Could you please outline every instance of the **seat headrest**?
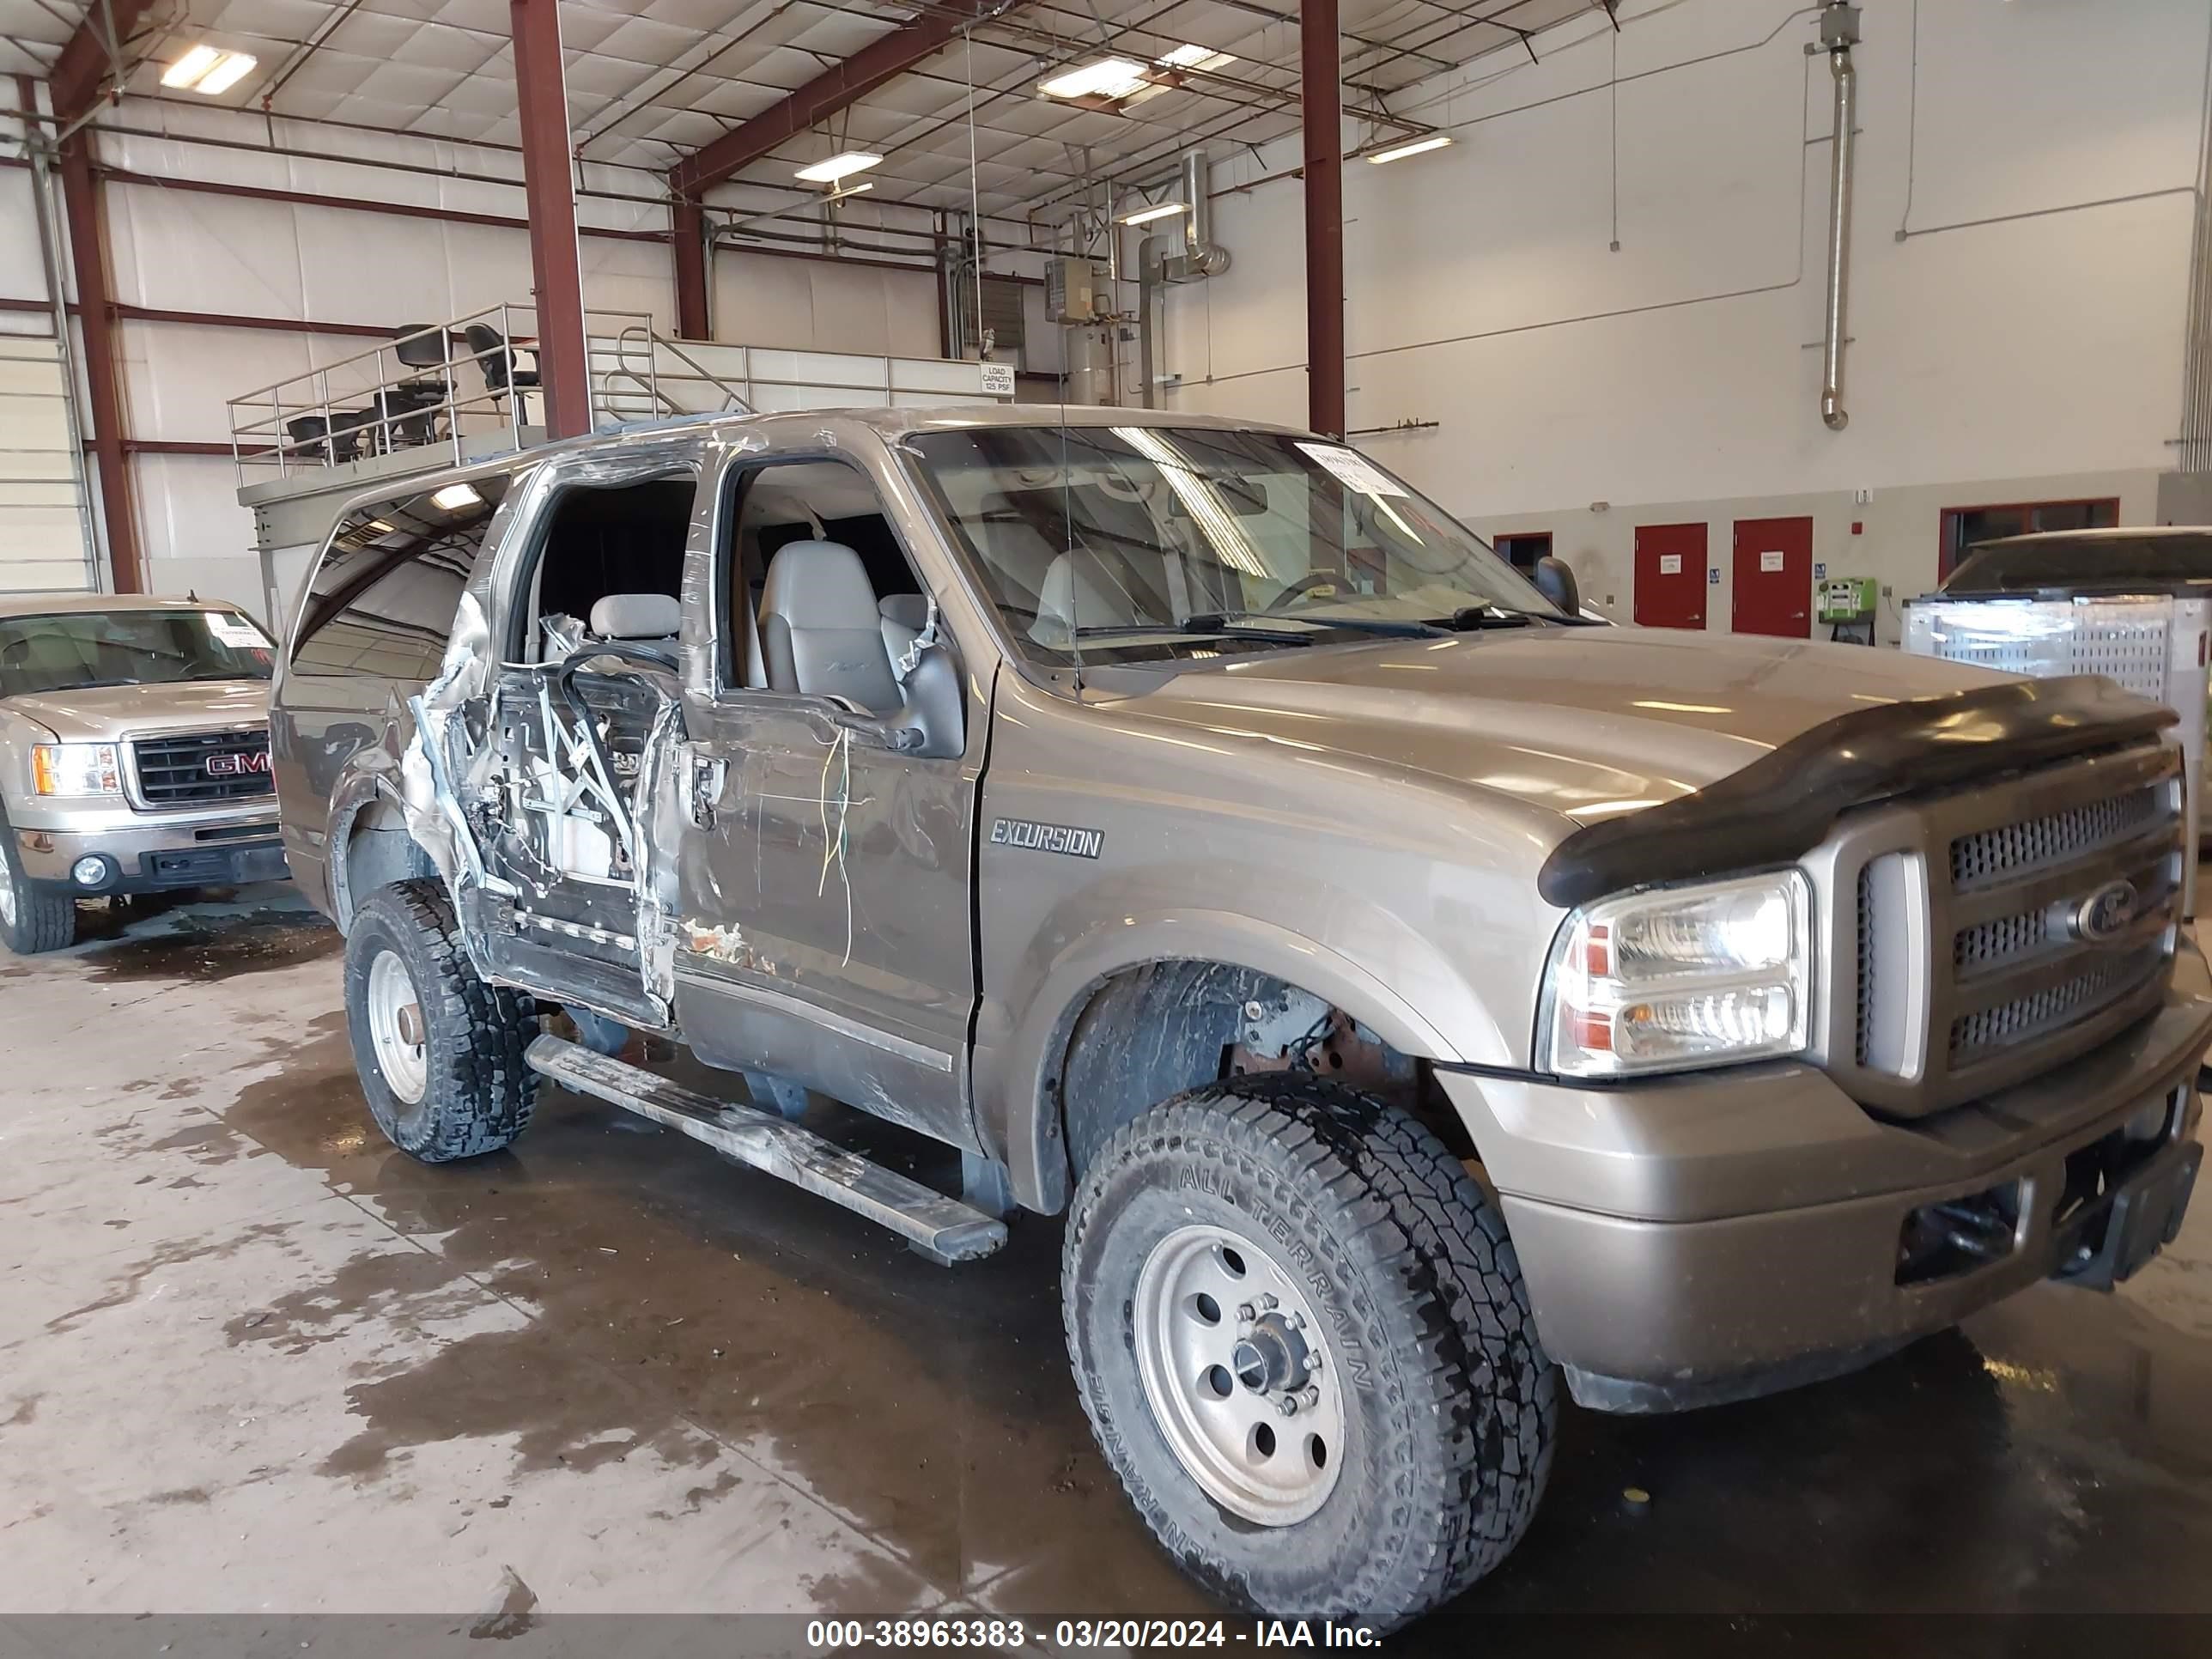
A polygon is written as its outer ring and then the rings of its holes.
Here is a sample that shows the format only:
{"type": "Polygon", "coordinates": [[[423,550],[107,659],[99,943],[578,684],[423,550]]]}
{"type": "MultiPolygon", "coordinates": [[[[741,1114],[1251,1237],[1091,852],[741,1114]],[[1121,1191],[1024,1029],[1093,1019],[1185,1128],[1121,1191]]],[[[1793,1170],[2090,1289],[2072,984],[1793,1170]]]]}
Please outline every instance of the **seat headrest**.
{"type": "Polygon", "coordinates": [[[800,539],[779,548],[771,561],[763,590],[763,611],[782,617],[793,629],[851,629],[872,626],[877,616],[878,599],[860,554],[848,545],[826,540],[800,539]]]}
{"type": "Polygon", "coordinates": [[[656,592],[610,594],[600,599],[593,605],[589,619],[590,634],[603,640],[646,641],[672,638],[680,634],[681,606],[676,597],[656,592]]]}
{"type": "Polygon", "coordinates": [[[928,599],[921,593],[900,593],[886,596],[878,601],[878,610],[882,620],[918,634],[927,625],[928,599]]]}

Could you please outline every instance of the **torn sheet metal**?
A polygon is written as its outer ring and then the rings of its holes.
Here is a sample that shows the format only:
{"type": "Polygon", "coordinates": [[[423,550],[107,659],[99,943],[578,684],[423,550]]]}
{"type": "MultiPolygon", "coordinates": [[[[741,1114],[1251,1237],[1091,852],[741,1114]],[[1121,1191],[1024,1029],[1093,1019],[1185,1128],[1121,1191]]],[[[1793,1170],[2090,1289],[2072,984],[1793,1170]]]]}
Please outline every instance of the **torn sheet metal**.
{"type": "Polygon", "coordinates": [[[570,618],[549,618],[548,640],[574,647],[540,665],[495,666],[481,605],[465,595],[444,672],[412,704],[417,732],[403,760],[409,828],[450,884],[471,961],[488,981],[513,983],[635,1025],[666,1028],[672,996],[677,829],[672,763],[680,718],[675,665],[655,664],[631,648],[581,639],[570,618]]]}

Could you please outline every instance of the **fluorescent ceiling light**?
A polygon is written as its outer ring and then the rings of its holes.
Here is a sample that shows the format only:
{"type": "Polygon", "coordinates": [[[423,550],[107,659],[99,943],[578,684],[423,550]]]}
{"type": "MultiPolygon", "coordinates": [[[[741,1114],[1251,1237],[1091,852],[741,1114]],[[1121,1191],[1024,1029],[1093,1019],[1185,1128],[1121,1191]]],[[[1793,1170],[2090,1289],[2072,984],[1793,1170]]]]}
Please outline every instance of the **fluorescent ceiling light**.
{"type": "Polygon", "coordinates": [[[860,150],[848,150],[811,165],[797,170],[794,176],[799,179],[811,182],[832,183],[848,176],[879,165],[884,158],[881,155],[860,150]]]}
{"type": "Polygon", "coordinates": [[[1117,99],[1125,97],[1147,84],[1144,65],[1123,58],[1108,58],[1060,72],[1037,84],[1039,92],[1048,97],[1071,100],[1093,96],[1117,99]]]}
{"type": "Polygon", "coordinates": [[[1187,44],[1177,46],[1155,61],[1161,67],[1193,69],[1212,70],[1237,61],[1232,55],[1202,46],[1187,44]]]}
{"type": "Polygon", "coordinates": [[[1449,134],[1437,133],[1369,154],[1365,158],[1370,163],[1382,164],[1447,146],[1454,142],[1449,134]]]}
{"type": "Polygon", "coordinates": [[[202,94],[213,96],[228,90],[256,67],[258,60],[252,54],[232,52],[227,54],[192,89],[202,94]]]}
{"type": "Polygon", "coordinates": [[[222,50],[203,43],[194,46],[163,73],[160,80],[164,87],[190,90],[204,95],[215,96],[230,88],[254,69],[258,60],[252,54],[222,50]]]}
{"type": "Polygon", "coordinates": [[[1185,205],[1179,202],[1171,202],[1146,207],[1121,216],[1120,222],[1126,225],[1139,225],[1186,211],[1185,205]]]}
{"type": "Polygon", "coordinates": [[[204,43],[193,46],[164,72],[161,78],[162,85],[173,88],[189,88],[198,83],[223,55],[219,50],[204,43]]]}
{"type": "Polygon", "coordinates": [[[482,496],[469,483],[460,482],[444,486],[430,496],[434,505],[447,512],[457,512],[481,504],[482,496]]]}

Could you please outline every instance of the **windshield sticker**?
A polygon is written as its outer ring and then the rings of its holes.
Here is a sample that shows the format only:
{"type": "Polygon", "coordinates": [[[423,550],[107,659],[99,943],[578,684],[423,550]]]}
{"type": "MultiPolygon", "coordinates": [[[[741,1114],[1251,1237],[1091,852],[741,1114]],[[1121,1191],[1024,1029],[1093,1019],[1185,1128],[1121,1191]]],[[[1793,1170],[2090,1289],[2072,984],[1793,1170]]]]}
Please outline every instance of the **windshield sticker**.
{"type": "Polygon", "coordinates": [[[1103,844],[1103,831],[1094,829],[1060,825],[1023,820],[998,818],[993,823],[989,839],[992,844],[1042,851],[1095,860],[1100,856],[1103,844]]]}
{"type": "Polygon", "coordinates": [[[219,641],[231,647],[258,649],[265,647],[266,641],[258,629],[243,618],[232,613],[210,612],[204,614],[210,630],[219,641]]]}
{"type": "Polygon", "coordinates": [[[1367,495],[1403,497],[1410,493],[1355,451],[1345,447],[1300,441],[1295,446],[1348,487],[1367,495]]]}

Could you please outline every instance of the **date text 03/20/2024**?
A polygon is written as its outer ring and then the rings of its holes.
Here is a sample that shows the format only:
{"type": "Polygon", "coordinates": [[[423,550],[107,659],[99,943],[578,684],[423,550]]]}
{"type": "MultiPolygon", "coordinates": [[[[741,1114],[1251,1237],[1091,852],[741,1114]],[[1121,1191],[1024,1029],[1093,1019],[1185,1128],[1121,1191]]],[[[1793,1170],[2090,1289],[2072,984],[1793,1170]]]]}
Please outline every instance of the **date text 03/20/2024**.
{"type": "Polygon", "coordinates": [[[1367,1626],[1310,1620],[1252,1620],[1249,1625],[1218,1620],[1060,1620],[1048,1625],[1008,1619],[935,1618],[923,1619],[814,1620],[807,1627],[807,1644],[818,1651],[866,1648],[1075,1650],[1247,1647],[1260,1649],[1375,1649],[1382,1645],[1379,1634],[1367,1626]]]}

